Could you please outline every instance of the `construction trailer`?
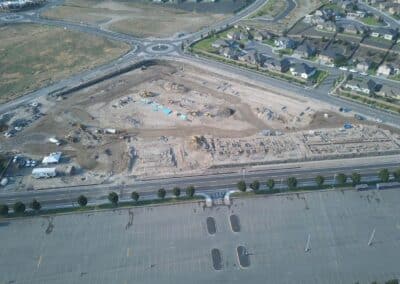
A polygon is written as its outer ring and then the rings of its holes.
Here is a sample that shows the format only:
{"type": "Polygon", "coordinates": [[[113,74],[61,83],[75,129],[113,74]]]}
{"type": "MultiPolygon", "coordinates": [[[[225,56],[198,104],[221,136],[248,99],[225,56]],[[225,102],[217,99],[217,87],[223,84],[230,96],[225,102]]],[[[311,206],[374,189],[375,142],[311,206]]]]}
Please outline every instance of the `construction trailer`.
{"type": "Polygon", "coordinates": [[[56,168],[34,168],[32,172],[32,176],[37,179],[44,178],[51,178],[56,176],[57,175],[56,168]]]}
{"type": "Polygon", "coordinates": [[[42,163],[45,164],[54,164],[59,163],[59,162],[61,158],[62,153],[60,152],[54,152],[43,158],[42,163]]]}

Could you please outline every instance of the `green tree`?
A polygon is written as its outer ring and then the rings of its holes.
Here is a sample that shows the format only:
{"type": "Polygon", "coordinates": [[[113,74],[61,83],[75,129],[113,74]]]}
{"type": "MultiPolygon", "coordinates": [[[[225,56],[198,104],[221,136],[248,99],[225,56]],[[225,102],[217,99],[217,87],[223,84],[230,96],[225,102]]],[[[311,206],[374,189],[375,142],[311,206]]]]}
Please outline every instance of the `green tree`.
{"type": "Polygon", "coordinates": [[[166,195],[166,190],[164,188],[160,188],[157,193],[157,195],[160,199],[164,199],[166,195]]]}
{"type": "Polygon", "coordinates": [[[336,182],[337,180],[338,184],[342,186],[346,184],[347,180],[347,176],[343,173],[339,173],[336,177],[336,182]]]}
{"type": "Polygon", "coordinates": [[[195,192],[195,188],[192,184],[190,187],[189,185],[186,189],[186,195],[191,198],[194,196],[195,192]]]}
{"type": "Polygon", "coordinates": [[[396,169],[393,173],[393,175],[396,181],[400,182],[400,168],[396,169]]]}
{"type": "Polygon", "coordinates": [[[247,188],[246,184],[244,180],[242,180],[237,183],[237,187],[240,191],[245,192],[247,188]]]}
{"type": "Polygon", "coordinates": [[[258,180],[254,180],[250,185],[250,188],[255,191],[258,191],[260,187],[260,182],[258,180]]]}
{"type": "Polygon", "coordinates": [[[325,180],[323,176],[322,175],[318,175],[315,179],[317,186],[320,187],[323,185],[325,180]]]}
{"type": "Polygon", "coordinates": [[[17,202],[13,205],[13,209],[16,214],[23,214],[25,212],[26,208],[25,204],[19,201],[17,202]]]}
{"type": "Polygon", "coordinates": [[[175,187],[174,186],[173,191],[174,196],[178,198],[179,197],[181,193],[181,189],[179,187],[175,187]]]}
{"type": "Polygon", "coordinates": [[[135,191],[134,190],[131,194],[131,199],[135,201],[136,203],[138,201],[140,196],[138,195],[140,194],[135,191]]]}
{"type": "Polygon", "coordinates": [[[86,197],[87,196],[81,195],[80,195],[77,200],[78,203],[80,207],[84,207],[86,206],[88,201],[86,197]]]}
{"type": "Polygon", "coordinates": [[[39,211],[41,209],[41,205],[36,199],[32,199],[34,200],[30,203],[30,208],[36,211],[39,211]]]}
{"type": "Polygon", "coordinates": [[[352,172],[351,178],[353,186],[357,185],[361,183],[361,175],[358,173],[354,172],[353,174],[352,172]]]}
{"type": "Polygon", "coordinates": [[[385,168],[386,169],[383,169],[380,171],[378,175],[382,183],[383,182],[388,182],[390,178],[390,174],[389,170],[385,168]]]}
{"type": "Polygon", "coordinates": [[[117,193],[115,192],[110,192],[108,196],[108,200],[113,204],[111,205],[117,206],[118,204],[119,198],[117,193]]]}
{"type": "Polygon", "coordinates": [[[9,209],[9,207],[5,204],[0,204],[0,214],[1,216],[5,216],[8,215],[9,209]]]}
{"type": "Polygon", "coordinates": [[[385,284],[399,284],[399,280],[397,279],[393,279],[386,281],[385,284]]]}
{"type": "Polygon", "coordinates": [[[268,179],[266,183],[267,186],[269,190],[273,190],[275,186],[275,182],[274,179],[268,179]]]}
{"type": "Polygon", "coordinates": [[[298,183],[296,178],[294,177],[289,177],[287,181],[287,183],[289,190],[295,190],[297,187],[297,183],[298,183]]]}

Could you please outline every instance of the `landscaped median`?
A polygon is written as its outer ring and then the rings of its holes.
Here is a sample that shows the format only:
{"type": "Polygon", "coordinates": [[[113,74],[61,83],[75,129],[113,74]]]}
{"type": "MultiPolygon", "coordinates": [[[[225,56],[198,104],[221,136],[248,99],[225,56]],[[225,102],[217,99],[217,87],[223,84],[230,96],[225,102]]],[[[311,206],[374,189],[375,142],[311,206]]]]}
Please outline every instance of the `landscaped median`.
{"type": "Polygon", "coordinates": [[[375,180],[362,181],[362,177],[360,173],[354,172],[348,176],[346,174],[342,173],[335,174],[335,178],[333,184],[326,184],[324,176],[319,175],[315,177],[313,185],[300,185],[296,177],[288,177],[285,181],[281,181],[278,188],[274,179],[269,179],[265,182],[261,182],[257,180],[254,181],[248,185],[242,180],[237,183],[238,192],[233,193],[231,197],[237,197],[275,194],[293,192],[314,191],[331,189],[350,190],[357,189],[362,190],[366,189],[377,188],[378,184],[382,185],[389,184],[393,180],[396,184],[400,183],[400,167],[391,173],[388,169],[382,169],[377,174],[377,179],[375,180]],[[390,179],[392,175],[394,179],[390,179]],[[264,185],[264,189],[260,188],[264,185]]]}
{"type": "Polygon", "coordinates": [[[62,208],[46,209],[41,208],[41,204],[35,199],[28,205],[31,210],[26,210],[27,205],[18,201],[12,205],[13,212],[10,212],[10,207],[4,204],[0,204],[0,218],[13,218],[35,216],[40,216],[60,214],[88,212],[94,211],[143,206],[170,205],[188,202],[205,201],[204,197],[201,195],[195,195],[195,189],[192,185],[186,188],[186,196],[180,196],[180,189],[175,188],[172,192],[173,197],[166,197],[167,193],[162,187],[157,192],[156,197],[151,199],[139,200],[140,195],[136,192],[131,192],[131,201],[126,200],[120,201],[118,194],[114,192],[110,192],[108,196],[109,203],[105,203],[96,205],[88,205],[88,199],[83,195],[81,195],[74,201],[72,206],[62,208]]]}
{"type": "Polygon", "coordinates": [[[336,95],[357,102],[370,105],[375,107],[381,109],[389,111],[400,114],[400,105],[384,101],[384,98],[380,99],[377,99],[369,96],[358,94],[354,92],[343,91],[341,90],[337,90],[336,95]]]}

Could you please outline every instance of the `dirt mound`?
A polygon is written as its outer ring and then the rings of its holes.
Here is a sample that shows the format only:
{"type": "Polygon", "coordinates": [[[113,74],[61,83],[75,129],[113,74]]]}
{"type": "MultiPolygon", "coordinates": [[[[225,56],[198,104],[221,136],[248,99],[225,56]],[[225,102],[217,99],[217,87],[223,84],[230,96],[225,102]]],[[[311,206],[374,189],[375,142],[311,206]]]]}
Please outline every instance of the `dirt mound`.
{"type": "Polygon", "coordinates": [[[224,107],[217,110],[217,116],[224,117],[228,117],[232,116],[235,112],[235,110],[231,108],[227,107],[224,107]]]}

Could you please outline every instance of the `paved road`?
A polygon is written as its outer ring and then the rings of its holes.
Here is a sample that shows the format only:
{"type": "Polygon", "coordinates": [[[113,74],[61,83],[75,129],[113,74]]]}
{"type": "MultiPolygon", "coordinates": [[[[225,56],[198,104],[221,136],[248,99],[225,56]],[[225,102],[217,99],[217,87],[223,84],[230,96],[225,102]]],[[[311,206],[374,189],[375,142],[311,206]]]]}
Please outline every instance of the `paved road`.
{"type": "Polygon", "coordinates": [[[364,181],[375,180],[377,177],[377,172],[383,168],[387,168],[391,170],[397,169],[400,165],[399,156],[395,157],[388,156],[373,164],[368,158],[362,158],[347,162],[339,161],[329,161],[296,163],[284,165],[269,166],[266,168],[253,168],[246,170],[238,169],[234,169],[230,172],[192,176],[157,179],[138,180],[131,184],[120,185],[106,184],[82,186],[59,188],[43,190],[17,192],[13,191],[0,193],[0,203],[12,204],[19,200],[27,203],[31,202],[33,198],[37,198],[45,207],[63,207],[72,205],[80,194],[87,196],[90,202],[96,204],[100,204],[106,202],[109,191],[116,191],[120,196],[120,200],[129,200],[131,191],[138,191],[143,199],[154,198],[157,190],[163,187],[169,192],[176,186],[184,188],[190,185],[194,185],[198,193],[225,192],[229,190],[236,189],[236,184],[240,179],[244,179],[248,184],[255,180],[263,182],[272,177],[276,182],[278,187],[285,187],[285,181],[290,176],[296,177],[301,185],[315,185],[314,179],[318,175],[322,175],[326,177],[326,184],[333,184],[334,175],[338,173],[343,173],[350,174],[355,171],[361,173],[364,181]]]}

